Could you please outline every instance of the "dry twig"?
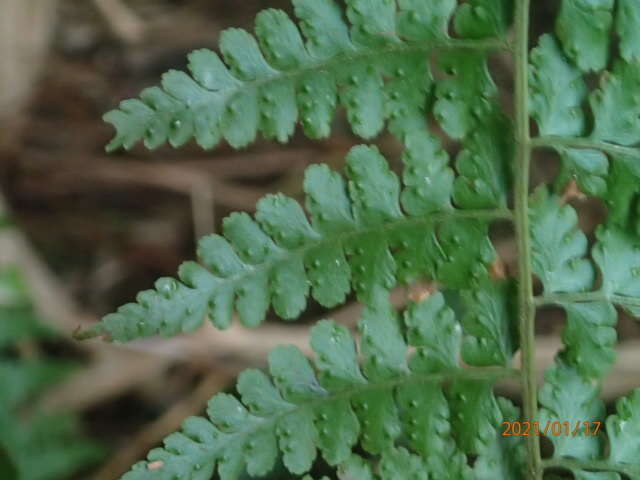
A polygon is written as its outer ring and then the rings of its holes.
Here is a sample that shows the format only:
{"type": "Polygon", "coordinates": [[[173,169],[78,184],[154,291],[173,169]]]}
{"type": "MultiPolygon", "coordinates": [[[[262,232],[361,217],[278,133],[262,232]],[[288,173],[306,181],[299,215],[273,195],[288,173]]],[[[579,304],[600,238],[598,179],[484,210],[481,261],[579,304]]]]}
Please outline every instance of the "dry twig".
{"type": "Polygon", "coordinates": [[[111,29],[118,38],[127,43],[134,44],[139,42],[143,39],[146,28],[142,20],[121,0],[93,0],[96,6],[105,18],[111,29]]]}

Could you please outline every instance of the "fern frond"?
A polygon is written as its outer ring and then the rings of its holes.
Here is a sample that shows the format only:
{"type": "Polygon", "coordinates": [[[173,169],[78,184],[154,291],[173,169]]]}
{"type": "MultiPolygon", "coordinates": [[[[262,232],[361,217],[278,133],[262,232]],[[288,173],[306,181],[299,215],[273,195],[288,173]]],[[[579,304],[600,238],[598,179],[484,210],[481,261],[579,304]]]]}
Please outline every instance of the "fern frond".
{"type": "Polygon", "coordinates": [[[347,157],[346,180],[322,164],[310,167],[305,176],[306,205],[311,217],[310,222],[299,203],[282,195],[270,195],[258,202],[255,220],[245,213],[234,213],[224,221],[224,236],[214,235],[201,239],[198,251],[203,267],[193,262],[184,263],[179,271],[180,281],[164,278],[156,282],[156,289],[140,293],[135,304],[125,305],[80,336],[106,335],[113,340],[124,341],[157,334],[170,335],[197,328],[208,314],[217,327],[226,328],[236,310],[243,324],[254,327],[263,321],[270,304],[281,318],[294,319],[304,310],[309,295],[328,308],[342,303],[353,289],[360,300],[367,303],[378,288],[388,290],[397,284],[423,277],[431,278],[449,287],[468,287],[487,278],[495,253],[488,237],[488,221],[508,215],[506,210],[457,210],[452,207],[452,173],[445,163],[446,156],[433,137],[423,135],[411,137],[404,157],[406,186],[402,192],[399,180],[375,147],[355,147],[347,157]],[[426,162],[419,154],[425,146],[434,152],[435,163],[426,162]]]}
{"type": "Polygon", "coordinates": [[[253,477],[270,472],[281,453],[285,465],[292,473],[303,474],[311,468],[319,452],[329,464],[338,468],[342,478],[371,478],[372,467],[379,462],[377,470],[383,479],[414,478],[469,479],[473,476],[464,454],[478,455],[480,471],[502,469],[507,472],[520,463],[522,444],[501,437],[499,426],[504,416],[517,417],[517,412],[507,400],[494,398],[490,382],[515,373],[505,368],[465,369],[458,364],[463,332],[440,292],[421,302],[409,305],[402,322],[381,292],[374,305],[366,308],[359,325],[361,336],[359,355],[353,338],[346,328],[324,320],[312,328],[311,345],[316,355],[313,367],[295,347],[281,347],[270,353],[269,362],[272,380],[259,370],[247,370],[239,377],[237,389],[242,399],[226,394],[218,394],[209,402],[208,419],[194,418],[185,421],[183,432],[167,437],[164,448],[152,451],[147,461],[136,465],[124,480],[184,478],[209,478],[216,467],[222,480],[238,479],[245,471],[253,477]],[[374,458],[366,461],[351,452],[358,445],[374,458]]]}
{"type": "Polygon", "coordinates": [[[543,34],[529,53],[530,0],[345,0],[345,11],[331,0],[294,0],[301,30],[283,13],[272,9],[258,15],[255,38],[243,30],[227,30],[220,39],[224,62],[213,52],[201,50],[191,54],[190,74],[169,71],[159,88],[149,89],[105,116],[118,130],[110,148],[131,147],[142,138],[151,149],[168,141],[176,147],[193,137],[207,149],[224,137],[234,148],[250,144],[259,132],[283,142],[290,137],[299,118],[308,137],[328,136],[336,107],[342,104],[355,134],[370,139],[386,126],[404,144],[402,184],[374,147],[356,147],[347,158],[346,179],[322,165],[309,168],[305,177],[306,209],[283,195],[268,196],[259,203],[255,217],[235,213],[224,221],[223,235],[206,237],[199,245],[200,264],[184,263],[177,280],[166,279],[80,336],[102,335],[119,342],[155,334],[169,335],[197,328],[208,315],[219,328],[228,326],[235,311],[248,327],[262,323],[270,306],[284,320],[298,317],[310,296],[326,308],[339,305],[353,292],[366,307],[361,321],[359,349],[347,329],[323,320],[313,330],[311,343],[316,356],[313,366],[295,348],[279,348],[269,357],[272,379],[254,369],[244,373],[237,384],[241,399],[222,393],[211,401],[207,418],[191,419],[124,478],[210,478],[216,469],[223,480],[270,472],[279,457],[296,476],[309,472],[319,452],[341,479],[518,479],[565,478],[611,480],[640,478],[640,397],[637,391],[618,401],[617,412],[607,419],[599,395],[603,378],[615,359],[617,307],[640,317],[640,94],[640,4],[635,0],[560,0],[554,33],[543,34]],[[535,360],[536,307],[554,304],[567,314],[562,347],[538,391],[535,360]],[[521,418],[517,407],[493,394],[493,380],[516,373],[523,382],[523,421],[549,437],[554,451],[543,460],[537,435],[503,437],[496,427],[521,418]],[[509,117],[486,60],[491,49],[502,46],[513,15],[515,34],[508,46],[515,70],[513,119],[509,117]],[[488,232],[491,220],[513,219],[517,246],[517,283],[499,269],[488,232]],[[390,288],[424,278],[434,282],[437,293],[407,308],[402,323],[387,301],[390,288]],[[593,245],[582,231],[573,199],[584,194],[600,197],[608,209],[606,221],[596,229],[593,245]],[[530,195],[532,161],[537,148],[553,149],[561,159],[560,175],[530,195]],[[426,128],[431,116],[453,141],[454,162],[426,128]],[[523,370],[514,373],[509,367],[518,348],[523,370]],[[607,425],[604,434],[588,433],[596,421],[607,425]],[[534,276],[540,280],[543,294],[534,298],[534,276]],[[570,432],[547,432],[555,424],[570,432]],[[448,37],[448,24],[459,38],[448,37]]]}
{"type": "MultiPolygon", "coordinates": [[[[461,35],[473,38],[492,35],[495,39],[474,40],[452,39],[447,35],[447,26],[456,5],[455,0],[420,1],[406,0],[348,0],[345,12],[332,0],[294,0],[295,13],[300,22],[300,30],[284,11],[269,9],[262,12],[256,18],[255,37],[241,29],[226,29],[219,39],[224,62],[211,50],[196,50],[189,55],[189,74],[172,70],[163,75],[162,86],[145,89],[139,99],[127,100],[103,118],[117,129],[117,134],[107,149],[130,148],[143,138],[147,148],[155,148],[167,142],[177,147],[194,137],[203,148],[212,148],[224,137],[232,146],[239,148],[251,143],[259,130],[266,137],[285,142],[292,134],[299,119],[308,137],[321,138],[329,135],[336,105],[343,104],[354,133],[366,139],[376,136],[388,120],[390,130],[400,136],[425,127],[424,115],[433,82],[429,69],[427,53],[436,50],[477,49],[483,52],[504,45],[499,38],[509,25],[508,2],[480,2],[473,8],[482,10],[484,22],[471,21],[470,3],[461,7],[456,16],[456,29],[461,35]],[[350,25],[342,17],[346,12],[350,25]]],[[[472,66],[486,72],[486,52],[473,55],[472,66]]],[[[473,108],[458,99],[458,108],[473,108]]]]}

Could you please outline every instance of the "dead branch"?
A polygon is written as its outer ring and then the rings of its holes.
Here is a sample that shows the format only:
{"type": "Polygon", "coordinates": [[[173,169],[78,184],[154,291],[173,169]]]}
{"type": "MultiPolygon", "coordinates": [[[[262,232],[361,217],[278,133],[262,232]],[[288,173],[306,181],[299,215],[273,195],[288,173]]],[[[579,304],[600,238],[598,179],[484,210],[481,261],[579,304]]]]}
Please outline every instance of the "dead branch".
{"type": "Polygon", "coordinates": [[[145,33],[146,27],[143,21],[121,0],[93,0],[95,5],[104,17],[109,26],[113,32],[118,38],[126,43],[133,44],[140,42],[143,38],[145,33]]]}

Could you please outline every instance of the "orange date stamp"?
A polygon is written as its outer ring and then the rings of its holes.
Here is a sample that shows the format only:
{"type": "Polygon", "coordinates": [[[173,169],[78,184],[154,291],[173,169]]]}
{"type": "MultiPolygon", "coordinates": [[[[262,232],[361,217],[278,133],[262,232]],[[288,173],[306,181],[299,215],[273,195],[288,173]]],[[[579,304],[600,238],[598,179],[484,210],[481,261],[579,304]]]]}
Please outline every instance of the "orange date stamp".
{"type": "Polygon", "coordinates": [[[540,422],[516,421],[510,422],[505,420],[502,424],[503,428],[502,436],[569,436],[573,437],[584,436],[596,436],[600,433],[602,422],[598,421],[578,421],[572,422],[548,421],[542,426],[540,422]]]}

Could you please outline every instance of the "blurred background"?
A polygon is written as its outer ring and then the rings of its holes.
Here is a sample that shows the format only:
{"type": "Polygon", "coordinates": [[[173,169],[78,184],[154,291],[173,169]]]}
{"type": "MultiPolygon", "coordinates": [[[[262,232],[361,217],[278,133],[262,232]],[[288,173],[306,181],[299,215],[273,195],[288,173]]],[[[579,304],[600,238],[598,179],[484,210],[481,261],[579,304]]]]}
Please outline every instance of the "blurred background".
{"type": "MultiPolygon", "coordinates": [[[[232,388],[234,376],[248,366],[262,366],[268,350],[281,343],[293,343],[306,350],[307,323],[328,316],[353,327],[360,309],[353,303],[330,313],[311,303],[300,324],[284,324],[273,319],[255,332],[235,326],[223,333],[206,326],[198,334],[169,340],[151,339],[122,346],[94,342],[78,343],[69,338],[72,332],[131,300],[161,276],[174,275],[180,262],[193,258],[196,238],[218,230],[221,219],[233,210],[253,211],[256,201],[265,193],[280,191],[300,199],[302,173],[309,163],[323,162],[339,168],[348,149],[361,141],[351,135],[342,115],[336,119],[332,139],[311,143],[298,133],[286,147],[262,139],[246,150],[234,151],[224,145],[209,153],[190,145],[178,151],[165,148],[149,153],[139,146],[129,153],[104,154],[104,146],[114,133],[100,116],[159,80],[161,74],[170,68],[185,69],[187,52],[200,47],[216,48],[219,31],[232,25],[251,29],[256,12],[271,6],[292,11],[287,0],[0,0],[0,412],[0,479],[116,479],[180,424],[185,417],[201,413],[213,393],[232,388]]],[[[621,349],[616,369],[604,387],[607,400],[624,393],[639,383],[633,350],[637,348],[638,326],[624,317],[620,323],[621,349]]],[[[557,351],[564,319],[558,311],[548,310],[540,314],[538,359],[541,371],[557,351]]],[[[573,194],[569,200],[583,211],[583,227],[589,232],[603,218],[603,207],[573,194]]],[[[495,239],[505,274],[511,273],[515,248],[508,234],[498,228],[495,239]]],[[[507,58],[492,58],[491,68],[509,103],[511,73],[507,58]]],[[[387,134],[375,141],[397,169],[401,147],[387,134]]],[[[541,157],[533,176],[537,182],[557,172],[557,158],[541,157]]],[[[535,30],[547,30],[555,1],[540,2],[535,30]]],[[[394,291],[394,302],[400,305],[427,285],[394,291]]],[[[514,388],[506,385],[503,390],[518,400],[514,388]]],[[[453,155],[458,146],[445,144],[453,155]]],[[[272,478],[286,478],[278,471],[272,478]]]]}

